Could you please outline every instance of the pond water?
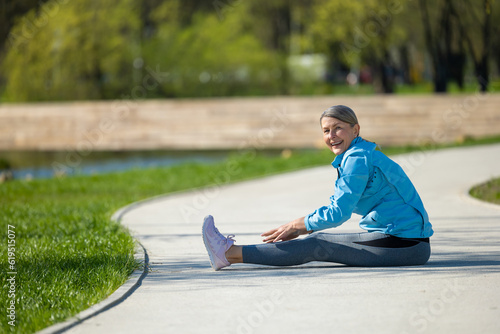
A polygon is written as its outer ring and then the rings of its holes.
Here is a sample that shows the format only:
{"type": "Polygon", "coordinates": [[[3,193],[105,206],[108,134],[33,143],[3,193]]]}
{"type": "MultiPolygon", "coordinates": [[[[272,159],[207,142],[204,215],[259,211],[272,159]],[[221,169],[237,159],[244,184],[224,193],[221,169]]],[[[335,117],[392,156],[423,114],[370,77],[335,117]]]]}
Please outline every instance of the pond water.
{"type": "MultiPolygon", "coordinates": [[[[14,151],[12,152],[0,152],[0,170],[4,169],[6,161],[10,166],[14,179],[39,178],[50,178],[62,172],[67,175],[85,175],[98,174],[132,169],[149,168],[171,166],[190,162],[201,163],[214,163],[226,159],[233,151],[129,151],[107,152],[93,152],[86,156],[82,156],[71,152],[51,152],[29,151],[14,151]]],[[[273,155],[273,152],[267,152],[273,155]]]]}

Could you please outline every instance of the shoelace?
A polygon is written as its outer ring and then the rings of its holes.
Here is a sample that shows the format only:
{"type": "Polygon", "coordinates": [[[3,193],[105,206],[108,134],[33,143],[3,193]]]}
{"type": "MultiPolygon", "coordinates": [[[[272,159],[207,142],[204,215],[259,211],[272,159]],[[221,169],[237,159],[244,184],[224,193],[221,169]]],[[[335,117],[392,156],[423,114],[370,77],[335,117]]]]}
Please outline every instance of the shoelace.
{"type": "Polygon", "coordinates": [[[232,240],[233,242],[236,240],[232,239],[236,236],[231,234],[231,235],[226,236],[228,237],[223,237],[223,238],[218,240],[217,243],[219,245],[227,245],[228,241],[228,240],[232,240]]]}
{"type": "Polygon", "coordinates": [[[221,238],[215,243],[218,245],[227,245],[227,241],[230,240],[235,241],[233,238],[236,236],[233,234],[231,234],[226,237],[223,236],[219,231],[217,227],[213,226],[215,234],[219,236],[221,238]]]}

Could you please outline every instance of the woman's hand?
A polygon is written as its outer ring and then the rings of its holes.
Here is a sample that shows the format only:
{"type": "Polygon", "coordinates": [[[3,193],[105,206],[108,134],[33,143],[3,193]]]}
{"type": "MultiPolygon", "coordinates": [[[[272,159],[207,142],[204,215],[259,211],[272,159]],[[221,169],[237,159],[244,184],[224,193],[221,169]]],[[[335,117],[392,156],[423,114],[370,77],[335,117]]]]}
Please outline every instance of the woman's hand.
{"type": "Polygon", "coordinates": [[[300,235],[308,233],[304,221],[305,216],[288,223],[261,234],[264,237],[263,242],[270,243],[274,242],[291,240],[298,237],[300,235]]]}

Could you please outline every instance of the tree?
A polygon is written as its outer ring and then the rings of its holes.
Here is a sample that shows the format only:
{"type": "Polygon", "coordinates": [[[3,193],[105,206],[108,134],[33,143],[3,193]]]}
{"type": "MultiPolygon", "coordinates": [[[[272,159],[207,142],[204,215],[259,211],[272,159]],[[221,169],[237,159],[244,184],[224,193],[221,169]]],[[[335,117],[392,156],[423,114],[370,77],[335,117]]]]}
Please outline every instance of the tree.
{"type": "Polygon", "coordinates": [[[151,13],[151,19],[157,30],[151,37],[143,43],[143,54],[146,63],[158,65],[168,76],[156,92],[159,96],[177,97],[200,96],[230,96],[239,95],[272,94],[279,89],[275,74],[279,72],[279,58],[275,52],[266,49],[261,41],[252,33],[251,24],[252,18],[248,16],[249,4],[241,2],[220,12],[199,11],[192,16],[190,24],[185,25],[182,17],[183,1],[170,1],[164,3],[151,13]]]}
{"type": "Polygon", "coordinates": [[[457,81],[461,88],[463,84],[464,69],[466,62],[466,49],[474,65],[474,71],[482,92],[486,91],[489,83],[489,64],[492,46],[492,16],[493,6],[491,0],[472,1],[468,0],[449,0],[428,2],[427,0],[418,0],[422,16],[422,21],[425,32],[425,37],[427,50],[431,57],[434,76],[435,92],[446,92],[448,79],[452,78],[457,81]]]}
{"type": "MultiPolygon", "coordinates": [[[[255,0],[250,2],[247,8],[247,14],[253,19],[247,21],[248,26],[251,31],[267,49],[275,53],[279,58],[279,77],[275,79],[279,84],[279,94],[289,94],[292,83],[287,65],[287,59],[290,54],[290,46],[289,42],[291,33],[292,16],[292,5],[291,1],[285,0],[270,1],[266,0],[255,0]]],[[[297,1],[296,6],[301,4],[297,1]]]]}
{"type": "Polygon", "coordinates": [[[434,2],[432,13],[437,13],[437,17],[432,21],[427,0],[419,0],[420,10],[421,12],[427,50],[431,58],[433,73],[434,91],[438,93],[447,92],[447,87],[448,77],[445,44],[446,46],[445,35],[446,27],[451,15],[449,4],[449,1],[446,0],[445,4],[442,9],[439,7],[439,3],[434,2]],[[438,21],[433,26],[433,21],[438,21]]]}
{"type": "MultiPolygon", "coordinates": [[[[24,15],[33,9],[38,10],[47,0],[19,0],[15,1],[9,0],[1,0],[0,3],[0,54],[2,54],[5,47],[6,42],[8,41],[11,30],[15,23],[24,15]]],[[[12,39],[10,43],[14,42],[12,39]]]]}
{"type": "MultiPolygon", "coordinates": [[[[129,93],[134,84],[132,74],[133,62],[138,54],[137,35],[139,23],[134,0],[121,0],[117,3],[103,2],[95,0],[75,0],[59,6],[57,12],[52,12],[52,16],[47,16],[44,24],[34,27],[31,32],[32,36],[27,41],[10,48],[2,65],[7,81],[5,92],[7,99],[17,101],[44,100],[93,99],[112,98],[129,93]]],[[[52,0],[43,5],[39,10],[31,10],[25,17],[26,22],[36,22],[44,12],[49,13],[47,7],[52,6],[58,1],[52,0]]],[[[19,35],[25,27],[22,20],[12,30],[12,34],[19,35]]]]}
{"type": "Polygon", "coordinates": [[[488,89],[489,79],[489,64],[492,46],[492,23],[493,1],[489,0],[475,1],[463,0],[459,2],[449,1],[451,10],[457,19],[459,30],[464,40],[471,58],[473,62],[475,74],[481,91],[485,93],[488,89]]]}
{"type": "MultiPolygon", "coordinates": [[[[496,65],[496,73],[498,77],[500,70],[500,26],[499,24],[496,24],[492,25],[492,36],[496,36],[496,38],[492,38],[491,53],[492,59],[496,65]]],[[[492,21],[495,22],[499,22],[500,20],[500,8],[499,6],[495,6],[492,10],[492,21]]]]}
{"type": "Polygon", "coordinates": [[[352,68],[357,68],[363,63],[370,65],[374,71],[374,78],[382,92],[389,93],[394,92],[394,62],[391,56],[391,49],[402,44],[406,35],[404,30],[394,24],[396,17],[405,12],[404,4],[392,1],[376,1],[372,0],[352,1],[348,2],[344,1],[325,0],[316,2],[314,9],[314,17],[312,21],[311,28],[316,40],[316,47],[327,54],[333,61],[337,60],[352,68]]]}

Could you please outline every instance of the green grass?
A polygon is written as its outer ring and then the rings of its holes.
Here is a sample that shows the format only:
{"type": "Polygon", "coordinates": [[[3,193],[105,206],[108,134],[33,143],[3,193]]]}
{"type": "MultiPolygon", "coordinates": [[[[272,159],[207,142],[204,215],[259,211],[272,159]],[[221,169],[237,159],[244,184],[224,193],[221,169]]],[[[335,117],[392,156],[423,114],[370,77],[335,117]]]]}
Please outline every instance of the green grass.
{"type": "Polygon", "coordinates": [[[8,326],[6,316],[1,316],[2,332],[30,333],[62,320],[102,300],[123,283],[138,265],[133,258],[134,241],[128,232],[118,224],[110,222],[109,215],[121,202],[112,200],[113,189],[108,189],[95,178],[79,178],[58,180],[15,181],[0,185],[0,196],[2,200],[0,215],[2,230],[2,281],[2,290],[0,294],[3,306],[8,301],[5,270],[7,258],[4,248],[7,244],[7,225],[14,226],[16,246],[16,314],[17,322],[15,328],[8,326]]]}
{"type": "MultiPolygon", "coordinates": [[[[430,94],[434,93],[434,87],[432,82],[425,82],[411,85],[407,84],[397,84],[395,90],[396,94],[430,94]]],[[[479,88],[478,83],[474,81],[475,82],[469,82],[464,85],[463,89],[460,89],[456,83],[452,82],[449,83],[447,93],[450,94],[467,94],[477,92],[479,88]]],[[[492,82],[489,87],[489,92],[496,92],[495,87],[497,87],[496,82],[492,82]]]]}
{"type": "Polygon", "coordinates": [[[470,195],[479,199],[496,204],[500,204],[500,178],[496,178],[482,184],[478,185],[474,187],[470,190],[470,195]]]}
{"type": "Polygon", "coordinates": [[[433,143],[425,143],[421,145],[410,145],[394,147],[382,147],[382,151],[387,155],[401,154],[413,152],[421,150],[430,150],[447,148],[459,146],[464,147],[478,145],[484,145],[498,143],[500,142],[500,135],[494,135],[480,138],[468,137],[461,138],[461,139],[454,142],[448,143],[437,144],[433,143]]]}
{"type": "MultiPolygon", "coordinates": [[[[353,96],[374,95],[377,93],[373,84],[360,84],[352,86],[345,84],[337,84],[310,82],[306,82],[302,83],[297,83],[289,87],[289,95],[296,95],[310,96],[319,95],[355,95],[353,96]]],[[[432,82],[423,82],[416,84],[396,84],[394,87],[394,94],[397,95],[434,94],[434,87],[432,82]]],[[[470,94],[478,91],[479,87],[477,81],[472,81],[466,83],[461,90],[456,83],[452,82],[449,83],[447,93],[451,95],[460,94],[470,94]]],[[[488,91],[491,93],[498,92],[500,88],[500,80],[491,80],[488,91]]]]}
{"type": "MultiPolygon", "coordinates": [[[[192,188],[238,181],[309,167],[329,164],[334,157],[328,150],[310,151],[293,151],[291,156],[268,157],[253,150],[236,152],[225,161],[213,164],[188,164],[166,168],[135,170],[124,172],[90,176],[79,176],[55,179],[17,180],[0,185],[0,223],[3,238],[0,242],[2,270],[1,274],[2,288],[0,295],[4,309],[0,322],[0,332],[31,333],[63,320],[102,300],[118,288],[139,265],[134,259],[134,240],[122,226],[110,220],[111,214],[120,207],[135,201],[153,196],[192,188]],[[16,327],[8,326],[5,311],[8,302],[7,261],[7,225],[15,226],[16,236],[16,327]]],[[[391,154],[438,148],[430,145],[426,147],[411,146],[396,148],[383,148],[384,153],[391,154]]],[[[466,145],[500,142],[499,136],[480,140],[466,139],[466,145]]]]}

